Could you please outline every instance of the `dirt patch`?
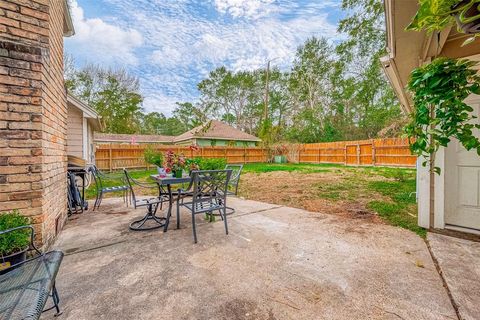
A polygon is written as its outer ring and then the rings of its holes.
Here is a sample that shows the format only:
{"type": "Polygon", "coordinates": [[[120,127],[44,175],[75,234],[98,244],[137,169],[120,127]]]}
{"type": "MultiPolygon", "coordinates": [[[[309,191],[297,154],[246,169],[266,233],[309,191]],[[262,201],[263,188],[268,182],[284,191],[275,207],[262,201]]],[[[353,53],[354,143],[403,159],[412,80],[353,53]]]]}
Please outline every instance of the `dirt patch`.
{"type": "Polygon", "coordinates": [[[370,192],[361,184],[384,178],[376,176],[358,178],[351,171],[335,169],[328,172],[312,173],[286,172],[282,171],[263,173],[247,173],[242,176],[239,195],[249,199],[304,209],[309,211],[325,213],[345,217],[359,219],[370,222],[383,223],[383,220],[365,206],[370,201],[384,199],[382,195],[370,192]]]}

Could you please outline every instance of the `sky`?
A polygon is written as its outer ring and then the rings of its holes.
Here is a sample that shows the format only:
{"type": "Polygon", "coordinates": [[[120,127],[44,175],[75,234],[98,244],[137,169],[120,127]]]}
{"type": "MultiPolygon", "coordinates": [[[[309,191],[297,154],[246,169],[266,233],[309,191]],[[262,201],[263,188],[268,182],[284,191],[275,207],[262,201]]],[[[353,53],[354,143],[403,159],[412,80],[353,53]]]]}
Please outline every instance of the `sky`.
{"type": "Polygon", "coordinates": [[[233,70],[251,70],[265,67],[268,60],[282,69],[288,69],[298,46],[311,36],[326,37],[333,43],[342,40],[342,35],[337,33],[337,24],[342,15],[340,0],[70,0],[71,11],[76,35],[65,39],[65,51],[73,57],[78,68],[90,62],[112,67],[122,67],[140,79],[141,92],[144,97],[143,107],[146,112],[157,111],[169,116],[175,108],[175,102],[195,101],[198,97],[197,83],[208,76],[209,72],[223,65],[233,70]]]}

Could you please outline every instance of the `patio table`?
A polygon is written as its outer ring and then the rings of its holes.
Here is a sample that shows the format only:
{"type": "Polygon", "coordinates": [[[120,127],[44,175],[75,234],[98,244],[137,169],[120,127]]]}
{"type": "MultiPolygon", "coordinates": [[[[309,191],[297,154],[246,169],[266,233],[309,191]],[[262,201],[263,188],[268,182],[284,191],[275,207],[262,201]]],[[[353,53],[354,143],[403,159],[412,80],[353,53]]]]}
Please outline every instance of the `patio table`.
{"type": "Polygon", "coordinates": [[[154,180],[158,184],[159,190],[159,194],[163,193],[162,192],[161,186],[166,186],[168,194],[169,200],[169,206],[168,210],[165,224],[164,228],[164,232],[168,231],[168,227],[171,215],[174,199],[173,201],[172,185],[188,183],[192,182],[191,181],[191,177],[187,176],[179,178],[171,177],[161,177],[158,175],[151,175],[150,178],[154,180]]]}

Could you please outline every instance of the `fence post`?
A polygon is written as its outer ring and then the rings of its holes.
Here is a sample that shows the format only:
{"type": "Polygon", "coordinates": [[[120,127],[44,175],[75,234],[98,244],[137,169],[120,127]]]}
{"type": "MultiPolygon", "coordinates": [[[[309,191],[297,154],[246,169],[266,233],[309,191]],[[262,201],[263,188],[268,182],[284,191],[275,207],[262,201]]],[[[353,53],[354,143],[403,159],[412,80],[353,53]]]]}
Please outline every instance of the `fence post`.
{"type": "Polygon", "coordinates": [[[360,156],[361,148],[359,143],[357,143],[356,154],[357,152],[357,166],[361,165],[360,164],[360,156]]]}
{"type": "Polygon", "coordinates": [[[321,163],[321,149],[319,145],[318,154],[318,163],[321,163]]]}
{"type": "Polygon", "coordinates": [[[375,166],[376,166],[376,154],[375,145],[375,141],[373,138],[371,142],[372,144],[372,165],[375,166]]]}
{"type": "Polygon", "coordinates": [[[347,165],[347,144],[345,144],[344,147],[344,165],[347,165]]]}
{"type": "Polygon", "coordinates": [[[246,163],[246,153],[247,155],[246,147],[244,147],[243,154],[243,161],[245,165],[246,163]]]}
{"type": "Polygon", "coordinates": [[[109,147],[109,172],[112,172],[112,145],[110,142],[109,147]]]}

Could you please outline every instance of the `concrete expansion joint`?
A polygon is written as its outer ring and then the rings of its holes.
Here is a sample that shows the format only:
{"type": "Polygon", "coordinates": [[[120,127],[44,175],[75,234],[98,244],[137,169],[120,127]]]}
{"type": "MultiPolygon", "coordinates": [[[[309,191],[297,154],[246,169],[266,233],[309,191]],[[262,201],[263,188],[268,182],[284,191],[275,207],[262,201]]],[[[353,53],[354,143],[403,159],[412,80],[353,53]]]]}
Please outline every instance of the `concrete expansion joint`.
{"type": "Polygon", "coordinates": [[[245,216],[258,213],[264,212],[281,208],[283,208],[286,206],[274,206],[276,207],[272,207],[255,211],[249,212],[242,214],[234,214],[236,215],[231,218],[234,218],[244,216],[245,216]]]}
{"type": "Polygon", "coordinates": [[[424,240],[429,252],[436,269],[442,281],[443,287],[444,287],[446,291],[450,301],[454,309],[457,316],[458,320],[463,320],[463,319],[460,314],[458,306],[453,296],[445,278],[443,272],[439,263],[432,250],[429,242],[428,239],[424,239],[424,240]]]}

